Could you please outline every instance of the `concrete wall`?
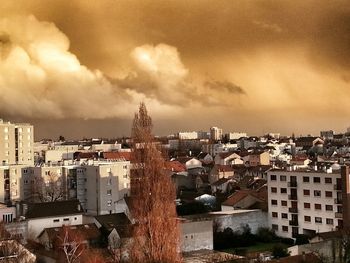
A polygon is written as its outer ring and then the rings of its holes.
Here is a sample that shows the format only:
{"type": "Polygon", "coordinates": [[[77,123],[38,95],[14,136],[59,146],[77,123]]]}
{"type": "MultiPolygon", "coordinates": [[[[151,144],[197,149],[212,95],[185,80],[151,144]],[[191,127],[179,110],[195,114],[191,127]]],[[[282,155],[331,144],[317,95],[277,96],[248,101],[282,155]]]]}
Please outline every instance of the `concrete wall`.
{"type": "Polygon", "coordinates": [[[203,249],[207,249],[212,250],[213,248],[213,224],[212,220],[203,220],[199,221],[187,221],[181,222],[180,229],[181,227],[181,251],[183,252],[194,251],[203,249]]]}
{"type": "Polygon", "coordinates": [[[256,233],[259,227],[268,227],[267,213],[260,210],[235,210],[233,211],[218,212],[210,213],[215,215],[214,222],[218,227],[219,231],[229,227],[234,231],[240,231],[244,225],[248,224],[252,232],[252,233],[256,233]]]}

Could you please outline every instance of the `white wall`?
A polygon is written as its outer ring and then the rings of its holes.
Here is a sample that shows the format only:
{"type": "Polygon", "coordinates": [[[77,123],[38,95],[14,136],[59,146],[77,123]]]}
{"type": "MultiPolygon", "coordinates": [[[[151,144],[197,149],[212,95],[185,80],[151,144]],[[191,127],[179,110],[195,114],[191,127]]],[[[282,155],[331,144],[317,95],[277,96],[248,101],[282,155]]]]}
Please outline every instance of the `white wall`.
{"type": "Polygon", "coordinates": [[[203,221],[183,221],[180,226],[181,230],[181,251],[183,252],[194,251],[203,249],[207,249],[212,250],[213,248],[213,225],[212,220],[205,220],[203,221]]]}
{"type": "Polygon", "coordinates": [[[79,214],[75,215],[71,215],[52,217],[45,218],[27,219],[28,225],[28,235],[29,239],[31,239],[36,240],[37,236],[46,228],[56,227],[60,227],[64,225],[77,225],[82,224],[82,214],[79,214]],[[59,220],[58,222],[54,222],[54,220],[59,220]],[[68,219],[69,220],[64,220],[64,219],[68,219]]]}

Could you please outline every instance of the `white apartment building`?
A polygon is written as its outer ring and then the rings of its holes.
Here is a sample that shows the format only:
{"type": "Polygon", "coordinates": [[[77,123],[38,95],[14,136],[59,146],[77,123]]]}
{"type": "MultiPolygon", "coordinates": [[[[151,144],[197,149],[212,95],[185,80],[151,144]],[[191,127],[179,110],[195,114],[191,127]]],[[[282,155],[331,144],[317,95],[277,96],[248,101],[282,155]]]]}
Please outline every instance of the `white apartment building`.
{"type": "Polygon", "coordinates": [[[34,163],[34,130],[32,125],[28,124],[16,124],[4,121],[0,119],[0,161],[2,165],[22,164],[33,165],[34,163]]]}
{"type": "Polygon", "coordinates": [[[226,135],[228,135],[228,139],[231,140],[237,140],[241,138],[247,137],[247,133],[241,132],[231,132],[226,135]]]}
{"type": "Polygon", "coordinates": [[[178,138],[181,139],[198,139],[198,133],[194,131],[190,132],[179,132],[178,134],[178,138]]]}
{"type": "Polygon", "coordinates": [[[223,132],[221,128],[215,127],[211,127],[210,130],[210,139],[215,140],[221,140],[223,135],[223,132]]]}
{"type": "Polygon", "coordinates": [[[344,166],[340,169],[335,170],[330,168],[324,170],[305,168],[296,169],[290,168],[286,170],[273,169],[268,172],[268,216],[269,226],[276,231],[276,235],[290,238],[294,237],[298,234],[304,234],[311,235],[318,233],[332,231],[342,227],[348,223],[349,213],[347,196],[350,192],[349,181],[349,168],[344,166]]]}
{"type": "Polygon", "coordinates": [[[81,203],[86,213],[94,215],[101,215],[105,214],[116,213],[116,203],[122,199],[130,193],[130,161],[105,162],[99,161],[90,165],[84,166],[77,169],[77,196],[81,203]]]}

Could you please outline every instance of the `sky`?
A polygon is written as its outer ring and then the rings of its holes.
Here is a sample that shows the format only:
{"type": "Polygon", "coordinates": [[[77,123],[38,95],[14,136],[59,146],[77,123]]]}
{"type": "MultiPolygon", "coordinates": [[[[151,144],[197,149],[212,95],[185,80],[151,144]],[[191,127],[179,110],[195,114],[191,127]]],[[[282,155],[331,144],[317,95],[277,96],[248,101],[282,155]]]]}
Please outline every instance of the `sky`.
{"type": "Polygon", "coordinates": [[[56,139],[60,134],[68,138],[129,136],[132,119],[141,101],[145,102],[153,121],[155,134],[164,135],[180,131],[207,130],[212,126],[222,127],[224,131],[245,131],[249,134],[259,135],[269,132],[279,132],[286,135],[297,134],[318,134],[320,130],[331,129],[343,133],[350,124],[350,20],[350,2],[346,0],[325,1],[301,0],[286,1],[268,0],[191,0],[137,0],[59,0],[2,0],[0,7],[0,118],[11,121],[29,122],[35,125],[36,139],[47,137],[56,139]]]}

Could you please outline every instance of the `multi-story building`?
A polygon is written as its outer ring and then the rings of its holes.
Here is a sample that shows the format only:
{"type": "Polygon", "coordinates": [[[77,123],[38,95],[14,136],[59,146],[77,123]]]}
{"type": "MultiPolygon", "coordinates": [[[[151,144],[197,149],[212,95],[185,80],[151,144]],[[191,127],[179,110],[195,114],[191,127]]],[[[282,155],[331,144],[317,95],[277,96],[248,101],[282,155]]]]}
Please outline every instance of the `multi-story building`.
{"type": "Polygon", "coordinates": [[[346,165],[339,169],[332,169],[302,168],[297,169],[290,166],[287,170],[273,169],[268,172],[268,197],[269,225],[275,230],[277,235],[290,238],[294,237],[298,234],[312,235],[321,232],[327,232],[342,228],[349,223],[349,200],[350,190],[349,169],[346,165]]]}
{"type": "Polygon", "coordinates": [[[9,122],[5,122],[0,119],[0,161],[2,165],[22,164],[33,165],[34,163],[34,139],[33,126],[29,124],[14,124],[9,122]]]}
{"type": "Polygon", "coordinates": [[[215,127],[211,127],[210,130],[210,139],[215,140],[221,140],[222,138],[223,132],[221,128],[215,127]]]}
{"type": "Polygon", "coordinates": [[[192,132],[179,132],[178,134],[178,138],[181,139],[198,139],[198,133],[194,131],[192,132]]]}
{"type": "Polygon", "coordinates": [[[231,132],[227,134],[228,139],[231,140],[238,140],[238,139],[247,137],[247,133],[241,132],[231,132]]]}

